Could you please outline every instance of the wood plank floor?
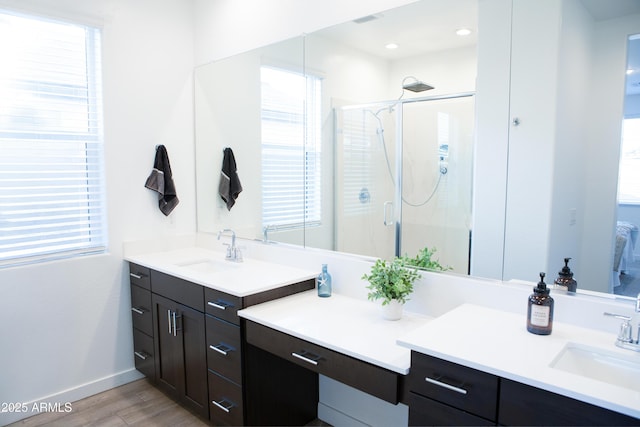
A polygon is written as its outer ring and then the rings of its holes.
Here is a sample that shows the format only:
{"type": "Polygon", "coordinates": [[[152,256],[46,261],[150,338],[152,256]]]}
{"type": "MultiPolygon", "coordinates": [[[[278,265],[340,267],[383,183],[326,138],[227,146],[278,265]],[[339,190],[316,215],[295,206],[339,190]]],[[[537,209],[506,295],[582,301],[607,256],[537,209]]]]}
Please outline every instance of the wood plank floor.
{"type": "MultiPolygon", "coordinates": [[[[72,410],[68,413],[44,413],[30,417],[9,425],[7,427],[34,427],[38,426],[69,427],[91,426],[118,427],[125,426],[148,427],[198,427],[211,425],[182,407],[156,388],[146,379],[141,379],[86,398],[72,403],[72,410]]],[[[317,419],[307,425],[329,427],[331,426],[317,419]]]]}
{"type": "Polygon", "coordinates": [[[72,403],[72,411],[68,413],[45,413],[27,418],[9,425],[13,427],[50,426],[70,427],[79,426],[150,426],[171,426],[190,427],[209,426],[205,421],[183,408],[153,386],[144,378],[72,403]]]}

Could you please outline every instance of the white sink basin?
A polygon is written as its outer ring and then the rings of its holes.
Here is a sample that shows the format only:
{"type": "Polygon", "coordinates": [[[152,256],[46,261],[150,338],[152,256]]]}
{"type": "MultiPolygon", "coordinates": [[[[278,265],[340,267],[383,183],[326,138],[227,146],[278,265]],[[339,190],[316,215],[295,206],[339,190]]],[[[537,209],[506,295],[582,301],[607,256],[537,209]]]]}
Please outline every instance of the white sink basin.
{"type": "Polygon", "coordinates": [[[211,259],[207,258],[207,259],[190,260],[185,262],[177,263],[175,265],[183,268],[188,269],[194,272],[205,273],[217,273],[230,270],[239,267],[236,263],[229,261],[223,260],[211,259]]]}
{"type": "Polygon", "coordinates": [[[568,343],[550,364],[551,367],[575,374],[629,389],[640,391],[640,355],[633,353],[625,355],[594,348],[574,343],[568,343]]]}

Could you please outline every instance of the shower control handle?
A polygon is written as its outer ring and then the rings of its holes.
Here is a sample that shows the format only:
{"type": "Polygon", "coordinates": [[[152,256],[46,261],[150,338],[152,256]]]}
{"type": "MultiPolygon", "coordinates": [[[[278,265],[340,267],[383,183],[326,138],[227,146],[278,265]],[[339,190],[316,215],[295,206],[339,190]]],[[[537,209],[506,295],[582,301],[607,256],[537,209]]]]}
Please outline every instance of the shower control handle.
{"type": "Polygon", "coordinates": [[[385,226],[390,226],[394,224],[394,220],[389,221],[387,213],[388,213],[388,208],[391,207],[393,214],[393,202],[389,201],[385,201],[383,207],[383,222],[385,226]]]}

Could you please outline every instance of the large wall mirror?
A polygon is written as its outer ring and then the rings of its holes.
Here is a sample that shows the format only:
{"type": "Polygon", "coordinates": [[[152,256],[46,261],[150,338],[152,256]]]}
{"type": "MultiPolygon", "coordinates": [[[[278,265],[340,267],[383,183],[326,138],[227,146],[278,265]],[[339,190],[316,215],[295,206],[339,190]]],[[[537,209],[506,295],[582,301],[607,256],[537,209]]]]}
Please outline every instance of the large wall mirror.
{"type": "Polygon", "coordinates": [[[585,0],[537,1],[423,0],[198,67],[195,72],[197,200],[198,230],[205,233],[231,227],[241,236],[385,258],[398,254],[414,255],[422,248],[436,248],[436,258],[452,272],[508,280],[535,280],[541,270],[553,278],[567,256],[581,288],[611,293],[627,287],[626,279],[632,275],[634,225],[640,223],[634,204],[617,205],[617,191],[622,119],[637,114],[637,84],[625,93],[627,51],[632,59],[634,35],[640,33],[638,2],[585,0]],[[224,147],[233,148],[243,191],[230,211],[217,194],[224,147]],[[626,229],[629,245],[621,268],[616,251],[617,229],[626,229]],[[471,34],[456,35],[465,27],[471,34]]]}

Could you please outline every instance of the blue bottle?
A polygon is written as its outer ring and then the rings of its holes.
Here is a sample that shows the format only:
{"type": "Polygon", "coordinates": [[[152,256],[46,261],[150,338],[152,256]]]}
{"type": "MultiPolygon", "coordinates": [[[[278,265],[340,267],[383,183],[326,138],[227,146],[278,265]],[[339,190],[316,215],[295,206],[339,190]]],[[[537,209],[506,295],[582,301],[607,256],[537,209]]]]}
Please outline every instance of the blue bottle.
{"type": "Polygon", "coordinates": [[[322,271],[316,280],[318,295],[320,297],[330,297],[332,290],[332,280],[331,276],[327,271],[327,264],[322,264],[322,271]]]}

